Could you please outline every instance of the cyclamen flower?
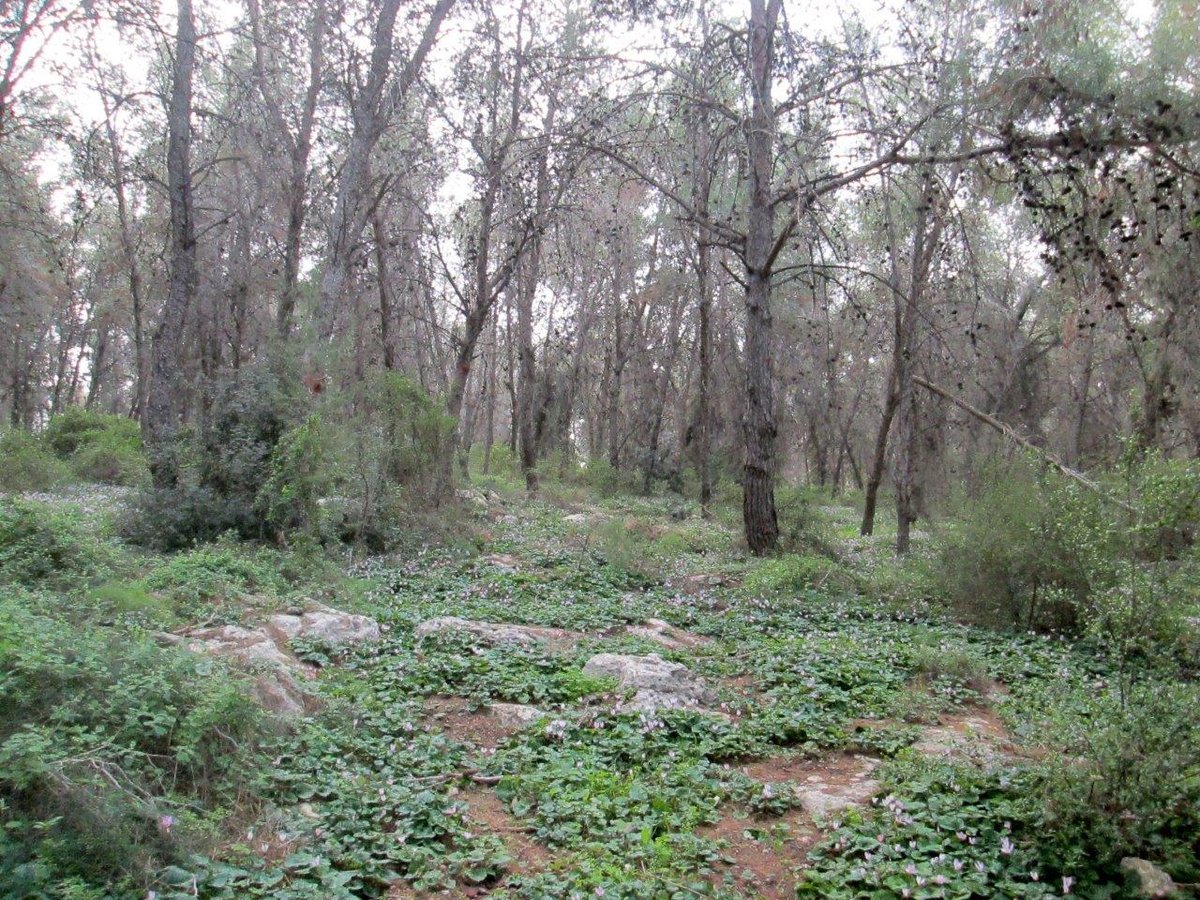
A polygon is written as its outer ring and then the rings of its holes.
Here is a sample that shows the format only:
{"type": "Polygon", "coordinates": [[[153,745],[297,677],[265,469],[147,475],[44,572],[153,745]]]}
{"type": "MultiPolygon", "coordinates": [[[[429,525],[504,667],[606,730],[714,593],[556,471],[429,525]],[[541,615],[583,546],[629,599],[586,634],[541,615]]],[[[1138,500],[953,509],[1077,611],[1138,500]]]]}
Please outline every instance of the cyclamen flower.
{"type": "Polygon", "coordinates": [[[1071,876],[1062,876],[1062,889],[1064,895],[1071,893],[1071,891],[1076,881],[1076,878],[1071,876]]]}
{"type": "Polygon", "coordinates": [[[161,815],[158,820],[158,825],[163,832],[169,834],[172,828],[176,823],[177,821],[175,817],[170,815],[161,815]]]}
{"type": "Polygon", "coordinates": [[[1006,836],[1002,838],[1000,848],[1001,852],[1006,855],[1011,855],[1016,847],[1011,840],[1006,836]]]}

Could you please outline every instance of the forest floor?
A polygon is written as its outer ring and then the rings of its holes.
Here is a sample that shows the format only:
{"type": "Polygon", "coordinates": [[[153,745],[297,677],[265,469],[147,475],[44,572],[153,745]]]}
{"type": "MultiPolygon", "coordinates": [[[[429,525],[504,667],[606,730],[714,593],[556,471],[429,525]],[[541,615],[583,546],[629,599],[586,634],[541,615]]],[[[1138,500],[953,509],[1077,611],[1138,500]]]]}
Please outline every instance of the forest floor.
{"type": "MultiPolygon", "coordinates": [[[[1002,634],[955,624],[908,594],[880,595],[894,564],[887,534],[858,539],[855,510],[832,504],[813,509],[841,564],[799,555],[760,562],[741,552],[732,520],[705,520],[664,500],[565,500],[544,504],[475,491],[469,541],[356,562],[323,586],[310,578],[303,589],[327,605],[377,619],[383,639],[343,649],[298,641],[291,650],[311,667],[312,712],[280,738],[245,836],[167,876],[158,896],[285,897],[387,896],[658,897],[1061,896],[1073,872],[1045,869],[1047,835],[1030,784],[1052,748],[1047,721],[1086,704],[1101,679],[1095,660],[1062,641],[1029,634],[1002,634]],[[649,683],[597,668],[597,654],[654,659],[649,683]],[[485,623],[537,626],[518,640],[496,638],[485,623]],[[429,623],[451,615],[477,624],[429,623]]],[[[296,599],[262,601],[262,587],[245,585],[202,598],[206,613],[167,623],[167,631],[216,622],[249,625],[296,599]]],[[[169,593],[212,561],[214,551],[201,548],[167,560],[142,559],[150,587],[169,593]]],[[[117,498],[87,493],[39,500],[74,506],[86,517],[117,498]]],[[[258,550],[254,565],[272,566],[272,550],[258,550]]]]}

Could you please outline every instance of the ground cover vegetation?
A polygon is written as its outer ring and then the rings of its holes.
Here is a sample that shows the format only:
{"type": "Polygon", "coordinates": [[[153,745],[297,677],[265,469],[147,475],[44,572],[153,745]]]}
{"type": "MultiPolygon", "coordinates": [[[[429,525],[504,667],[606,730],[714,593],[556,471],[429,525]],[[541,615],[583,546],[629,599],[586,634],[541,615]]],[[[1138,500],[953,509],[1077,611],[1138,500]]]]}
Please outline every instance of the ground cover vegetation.
{"type": "Polygon", "coordinates": [[[681,495],[598,497],[585,482],[544,485],[571,500],[527,501],[515,466],[452,507],[458,540],[408,541],[385,555],[362,555],[349,543],[291,548],[235,536],[164,554],[124,537],[138,495],[129,489],[88,483],[4,498],[0,526],[4,689],[0,766],[4,820],[1,892],[20,897],[156,897],[609,896],[1019,897],[1140,895],[1119,865],[1127,855],[1152,859],[1182,885],[1195,882],[1200,829],[1195,670],[1200,666],[1188,532],[1196,515],[1182,498],[1200,482],[1195,466],[1152,459],[1131,468],[1137,512],[1103,506],[1063,477],[1017,458],[978,496],[996,510],[989,531],[1040,553],[1006,555],[969,536],[979,525],[972,504],[898,559],[886,536],[852,537],[855,507],[812,488],[782,504],[796,551],[758,560],[739,541],[732,503],[705,520],[681,495]],[[300,718],[276,718],[250,699],[249,671],[155,638],[197,623],[251,624],[311,594],[380,622],[381,641],[341,647],[296,637],[294,655],[315,668],[316,708],[300,718]],[[704,677],[713,695],[693,708],[634,709],[616,681],[583,671],[598,653],[658,654],[704,677]],[[465,630],[421,634],[421,625],[445,616],[556,629],[557,642],[495,643],[465,630]],[[870,761],[871,795],[821,811],[804,792],[817,774],[836,793],[835,771],[870,761]],[[697,642],[666,647],[628,628],[663,619],[697,642]],[[506,703],[534,710],[519,724],[496,717],[506,703]],[[963,743],[929,746],[944,731],[963,743]]]}

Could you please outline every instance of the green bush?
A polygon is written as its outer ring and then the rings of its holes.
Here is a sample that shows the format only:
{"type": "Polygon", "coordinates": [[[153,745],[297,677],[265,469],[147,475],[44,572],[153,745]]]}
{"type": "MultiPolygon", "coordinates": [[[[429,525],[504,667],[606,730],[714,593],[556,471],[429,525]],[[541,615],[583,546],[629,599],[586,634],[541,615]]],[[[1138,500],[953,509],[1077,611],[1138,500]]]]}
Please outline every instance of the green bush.
{"type": "Polygon", "coordinates": [[[993,474],[976,497],[968,502],[959,520],[942,543],[933,564],[933,578],[960,617],[968,621],[1002,627],[1057,628],[1072,626],[1091,589],[1086,557],[1109,551],[1112,536],[1102,524],[1108,521],[1096,498],[1082,497],[1048,475],[1018,468],[993,474]]]}
{"type": "Polygon", "coordinates": [[[0,491],[42,491],[55,487],[70,479],[71,475],[69,467],[54,455],[38,437],[19,429],[11,429],[0,432],[0,491]]]}
{"type": "Polygon", "coordinates": [[[4,498],[0,503],[0,578],[6,581],[29,583],[43,581],[64,582],[94,576],[104,570],[106,555],[100,546],[84,537],[80,522],[73,515],[39,503],[4,498]]]}
{"type": "Polygon", "coordinates": [[[1065,869],[1095,867],[1114,869],[1122,856],[1139,856],[1155,860],[1182,883],[1200,882],[1200,722],[1194,713],[1200,706],[1200,687],[1147,681],[1135,687],[1124,700],[1114,691],[1095,701],[1083,716],[1064,726],[1063,734],[1075,734],[1075,755],[1062,755],[1047,794],[1048,822],[1065,869]]]}
{"type": "Polygon", "coordinates": [[[301,533],[312,539],[319,539],[321,522],[321,500],[333,487],[333,474],[328,451],[329,440],[316,416],[312,416],[286,433],[275,448],[270,461],[268,478],[259,490],[255,503],[265,520],[283,540],[290,533],[301,533]]]}
{"type": "Polygon", "coordinates": [[[44,434],[45,443],[67,463],[79,478],[89,481],[123,485],[142,485],[148,480],[149,474],[137,423],[125,417],[97,413],[78,407],[72,407],[51,419],[44,434]]]}
{"type": "Polygon", "coordinates": [[[1187,586],[1196,533],[1200,533],[1200,463],[1149,457],[1129,464],[1106,488],[1114,494],[1108,501],[1078,483],[1055,473],[1020,467],[994,473],[943,542],[934,564],[934,579],[963,619],[989,624],[1044,629],[1069,628],[1081,621],[1112,652],[1144,655],[1177,640],[1182,601],[1165,586],[1187,586]]]}
{"type": "Polygon", "coordinates": [[[336,450],[341,521],[336,523],[341,537],[380,551],[403,536],[396,533],[415,513],[435,505],[443,493],[444,462],[451,448],[454,424],[441,406],[418,384],[400,373],[384,372],[366,380],[361,393],[352,400],[356,413],[338,430],[336,450]]]}
{"type": "Polygon", "coordinates": [[[210,541],[231,530],[244,539],[262,539],[271,532],[258,503],[259,490],[270,480],[272,456],[296,416],[296,401],[284,387],[284,380],[271,372],[243,372],[238,381],[219,388],[202,422],[178,435],[170,445],[156,449],[158,465],[174,473],[175,483],[167,487],[148,487],[137,499],[124,531],[131,540],[162,550],[177,550],[210,541]]]}
{"type": "Polygon", "coordinates": [[[826,489],[812,486],[780,485],[776,492],[776,508],[782,548],[794,553],[809,554],[831,557],[835,555],[835,545],[829,524],[820,511],[820,507],[834,502],[826,489]]]}
{"type": "Polygon", "coordinates": [[[126,633],[70,626],[31,609],[40,604],[18,590],[0,598],[0,806],[5,824],[0,836],[0,895],[8,897],[45,896],[143,896],[154,871],[211,845],[215,824],[197,811],[203,803],[216,810],[233,808],[243,795],[265,724],[258,709],[247,699],[240,682],[202,657],[162,649],[126,633]]]}
{"type": "Polygon", "coordinates": [[[852,579],[842,566],[832,560],[821,556],[788,554],[762,562],[746,576],[743,583],[746,591],[752,595],[793,595],[808,591],[843,591],[852,587],[852,579]]]}
{"type": "Polygon", "coordinates": [[[218,542],[172,556],[157,567],[146,578],[146,586],[152,590],[163,591],[182,604],[191,605],[223,601],[244,597],[253,593],[279,593],[287,590],[287,582],[277,573],[274,559],[266,551],[257,554],[224,542],[218,542]]]}
{"type": "Polygon", "coordinates": [[[602,497],[609,498],[625,493],[634,493],[638,488],[636,475],[622,472],[616,469],[604,458],[594,458],[588,460],[580,472],[581,481],[602,497]]]}

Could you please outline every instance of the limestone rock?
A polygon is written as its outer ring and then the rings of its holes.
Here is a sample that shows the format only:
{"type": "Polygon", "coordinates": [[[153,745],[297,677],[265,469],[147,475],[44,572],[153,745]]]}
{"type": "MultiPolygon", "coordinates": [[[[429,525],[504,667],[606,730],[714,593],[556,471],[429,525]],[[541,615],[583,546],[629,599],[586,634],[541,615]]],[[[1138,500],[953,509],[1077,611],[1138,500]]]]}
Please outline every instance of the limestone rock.
{"type": "Polygon", "coordinates": [[[1120,868],[1137,882],[1139,894],[1144,897],[1159,898],[1177,896],[1179,892],[1176,884],[1168,874],[1157,866],[1146,860],[1134,857],[1126,857],[1121,860],[1120,868]]]}
{"type": "Polygon", "coordinates": [[[480,562],[509,574],[517,572],[520,568],[519,561],[516,557],[506,554],[491,554],[480,558],[480,562]]]}
{"type": "Polygon", "coordinates": [[[379,624],[371,617],[347,613],[321,606],[316,607],[300,615],[282,614],[271,616],[266,629],[277,642],[284,644],[297,638],[319,642],[331,647],[340,647],[362,643],[376,643],[382,638],[379,624]]]}
{"type": "Polygon", "coordinates": [[[859,755],[856,759],[857,773],[833,779],[832,784],[820,776],[810,777],[805,785],[796,788],[796,796],[804,810],[814,818],[827,819],[849,808],[866,804],[882,790],[882,784],[870,776],[880,764],[880,759],[859,755]]]}
{"type": "Polygon", "coordinates": [[[881,787],[878,781],[866,780],[852,786],[855,790],[845,789],[834,790],[804,789],[796,792],[804,811],[814,818],[826,819],[849,808],[864,804],[880,791],[881,787]]]}
{"type": "Polygon", "coordinates": [[[626,626],[626,632],[631,635],[655,642],[670,650],[682,650],[704,645],[711,643],[711,639],[691,633],[676,627],[661,619],[648,619],[644,624],[626,626]]]}
{"type": "Polygon", "coordinates": [[[518,625],[471,620],[455,616],[447,616],[424,621],[414,630],[418,643],[435,634],[451,631],[463,632],[471,635],[481,643],[489,646],[506,643],[532,644],[537,643],[569,643],[584,637],[579,633],[561,629],[537,626],[518,625]]]}
{"type": "Polygon", "coordinates": [[[498,702],[491,702],[490,707],[490,712],[499,722],[502,726],[517,729],[536,721],[546,715],[543,711],[535,707],[523,704],[498,702]]]}
{"type": "Polygon", "coordinates": [[[313,700],[298,679],[308,673],[297,660],[284,652],[265,629],[250,629],[229,625],[191,630],[184,635],[182,643],[191,651],[226,659],[234,666],[252,675],[252,692],[256,700],[270,711],[286,716],[303,714],[313,700]]]}
{"type": "Polygon", "coordinates": [[[715,696],[702,679],[682,664],[666,661],[657,654],[642,656],[603,653],[593,656],[584,666],[583,673],[591,677],[616,678],[620,690],[636,694],[626,708],[650,711],[662,708],[694,708],[706,703],[714,702],[715,696]]]}
{"type": "Polygon", "coordinates": [[[961,721],[957,727],[949,725],[928,726],[922,729],[921,736],[911,745],[914,750],[927,755],[968,759],[987,766],[993,766],[1012,756],[1001,744],[1002,738],[994,733],[987,720],[967,718],[961,721]]]}
{"type": "Polygon", "coordinates": [[[724,575],[713,573],[698,573],[684,576],[671,582],[671,586],[686,594],[700,593],[712,589],[736,585],[736,581],[724,575]]]}
{"type": "Polygon", "coordinates": [[[288,641],[297,638],[316,640],[333,647],[381,640],[379,624],[370,617],[346,613],[317,604],[309,604],[307,610],[293,614],[274,614],[262,628],[252,628],[230,625],[191,629],[180,635],[159,635],[161,641],[186,647],[190,651],[222,658],[252,676],[251,689],[255,698],[268,710],[285,716],[303,714],[316,702],[302,682],[313,672],[287,650],[288,641]]]}

